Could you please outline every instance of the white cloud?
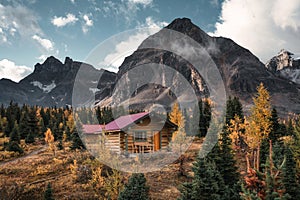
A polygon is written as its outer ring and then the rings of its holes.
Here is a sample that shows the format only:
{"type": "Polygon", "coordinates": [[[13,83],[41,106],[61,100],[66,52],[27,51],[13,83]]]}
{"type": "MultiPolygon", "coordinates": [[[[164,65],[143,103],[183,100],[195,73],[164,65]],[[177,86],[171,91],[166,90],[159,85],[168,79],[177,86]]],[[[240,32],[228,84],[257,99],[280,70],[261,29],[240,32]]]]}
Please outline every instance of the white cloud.
{"type": "Polygon", "coordinates": [[[16,82],[18,82],[27,75],[32,72],[32,69],[26,66],[20,65],[16,65],[14,62],[7,59],[4,59],[0,60],[0,79],[3,78],[7,78],[12,80],[16,82]]]}
{"type": "Polygon", "coordinates": [[[93,20],[91,20],[87,14],[84,14],[82,18],[83,18],[84,22],[83,26],[82,24],[82,29],[83,33],[87,33],[89,29],[88,28],[93,26],[93,20]]]}
{"type": "Polygon", "coordinates": [[[53,42],[47,39],[41,38],[41,37],[37,35],[33,35],[32,38],[33,39],[37,41],[40,45],[48,51],[49,51],[53,50],[54,44],[53,42]]]}
{"type": "Polygon", "coordinates": [[[220,17],[221,22],[215,23],[216,30],[212,35],[222,36],[231,38],[239,44],[250,50],[264,62],[265,62],[277,53],[281,49],[285,48],[293,52],[300,52],[300,0],[291,0],[287,2],[282,0],[263,0],[265,1],[257,0],[246,1],[234,0],[227,0],[222,5],[222,9],[220,17]]]}
{"type": "Polygon", "coordinates": [[[68,24],[74,24],[77,20],[78,22],[78,18],[74,15],[70,13],[69,13],[65,16],[67,17],[60,17],[54,16],[54,17],[51,21],[52,24],[58,27],[62,27],[67,25],[68,24]]]}
{"type": "Polygon", "coordinates": [[[296,32],[300,26],[300,1],[296,0],[289,1],[289,3],[282,1],[276,0],[278,1],[275,1],[271,14],[276,25],[282,27],[280,28],[285,29],[289,27],[294,29],[296,32]]]}
{"type": "Polygon", "coordinates": [[[2,42],[8,42],[10,36],[15,36],[15,33],[17,33],[22,37],[30,37],[34,34],[40,34],[42,35],[43,33],[38,23],[38,18],[35,13],[26,7],[22,5],[18,4],[9,5],[5,6],[0,3],[0,27],[2,31],[2,33],[0,33],[0,38],[2,42]]]}
{"type": "Polygon", "coordinates": [[[43,54],[38,57],[36,58],[41,62],[39,63],[43,63],[50,55],[47,55],[43,54]]]}
{"type": "Polygon", "coordinates": [[[141,27],[144,27],[156,29],[160,29],[168,25],[168,23],[163,21],[162,22],[160,21],[156,21],[151,17],[147,17],[145,21],[145,24],[142,24],[141,27]]]}
{"type": "Polygon", "coordinates": [[[69,1],[73,4],[75,4],[75,0],[71,0],[69,1]]]}
{"type": "Polygon", "coordinates": [[[7,38],[5,33],[4,33],[2,28],[0,26],[0,45],[2,43],[6,43],[7,42],[7,38]]]}
{"type": "Polygon", "coordinates": [[[117,71],[119,66],[121,65],[125,58],[126,57],[132,54],[145,39],[151,35],[159,31],[162,27],[167,25],[167,23],[166,22],[154,21],[151,17],[147,17],[144,24],[140,24],[137,28],[138,28],[135,33],[136,34],[130,35],[125,39],[117,44],[113,52],[109,54],[104,58],[103,62],[99,63],[108,67],[106,68],[113,71],[117,71]]]}
{"type": "Polygon", "coordinates": [[[138,4],[140,4],[146,7],[147,6],[151,5],[153,1],[154,0],[128,0],[129,3],[138,4]]]}

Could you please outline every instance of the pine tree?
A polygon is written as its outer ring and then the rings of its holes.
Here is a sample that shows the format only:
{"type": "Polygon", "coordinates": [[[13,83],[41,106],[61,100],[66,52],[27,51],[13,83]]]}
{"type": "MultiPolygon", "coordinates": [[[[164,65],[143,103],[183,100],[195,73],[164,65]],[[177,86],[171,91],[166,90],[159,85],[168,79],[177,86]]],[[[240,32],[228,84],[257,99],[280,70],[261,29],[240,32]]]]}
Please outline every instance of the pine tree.
{"type": "Polygon", "coordinates": [[[71,139],[71,132],[69,127],[67,126],[65,126],[65,129],[66,141],[70,141],[71,139]]]}
{"type": "Polygon", "coordinates": [[[32,132],[30,131],[25,139],[25,141],[27,144],[34,143],[35,142],[35,138],[32,132]]]}
{"type": "Polygon", "coordinates": [[[199,137],[204,137],[205,135],[206,130],[205,126],[206,122],[205,124],[205,118],[203,114],[203,102],[201,99],[198,103],[199,109],[199,124],[198,122],[199,130],[199,137]]]}
{"type": "Polygon", "coordinates": [[[288,120],[288,122],[286,128],[286,136],[292,136],[293,138],[294,134],[294,131],[293,122],[291,118],[288,120]]]}
{"type": "Polygon", "coordinates": [[[64,148],[62,139],[61,138],[58,142],[57,147],[59,150],[63,150],[64,148]]]}
{"type": "Polygon", "coordinates": [[[290,195],[291,197],[291,199],[300,199],[300,193],[299,188],[300,186],[296,178],[296,163],[294,157],[290,148],[288,146],[285,150],[285,154],[286,160],[283,170],[283,181],[286,191],[286,193],[290,195]]]}
{"type": "Polygon", "coordinates": [[[270,122],[271,120],[271,130],[269,134],[269,138],[272,142],[273,143],[278,142],[280,137],[284,136],[284,135],[283,131],[282,126],[279,122],[278,113],[277,115],[277,111],[274,107],[272,110],[271,117],[270,122]]]}
{"type": "Polygon", "coordinates": [[[15,141],[11,141],[13,142],[9,142],[7,148],[5,148],[9,151],[12,151],[17,152],[21,154],[24,152],[22,148],[23,147],[19,147],[21,146],[15,141]]]}
{"type": "Polygon", "coordinates": [[[294,131],[294,137],[291,145],[291,149],[292,149],[296,164],[296,169],[298,177],[298,181],[300,182],[299,176],[300,174],[300,115],[299,117],[295,124],[294,131]]]}
{"type": "Polygon", "coordinates": [[[231,122],[234,118],[238,117],[238,118],[243,116],[242,108],[238,98],[234,98],[232,101],[230,97],[227,101],[226,108],[226,117],[225,121],[227,122],[227,126],[224,126],[220,135],[220,140],[209,155],[210,155],[215,162],[218,170],[223,178],[225,184],[229,187],[231,191],[231,195],[232,199],[240,199],[238,194],[241,190],[239,182],[239,175],[238,170],[234,156],[234,153],[232,149],[232,141],[229,136],[231,133],[230,128],[231,122]]]}
{"type": "Polygon", "coordinates": [[[37,110],[36,112],[37,108],[36,107],[32,107],[29,112],[28,115],[28,119],[27,123],[28,127],[28,131],[29,131],[27,135],[29,135],[28,138],[28,142],[33,142],[35,141],[31,139],[35,137],[38,135],[39,131],[37,115],[37,110]]]}
{"type": "MultiPolygon", "coordinates": [[[[260,147],[260,163],[264,164],[265,163],[266,163],[268,155],[269,155],[269,141],[270,141],[269,137],[262,139],[260,147]]],[[[261,165],[260,166],[260,170],[261,170],[265,167],[261,165]]]]}
{"type": "Polygon", "coordinates": [[[10,137],[9,142],[12,143],[10,142],[15,142],[19,144],[20,144],[20,137],[19,130],[18,126],[17,121],[15,121],[13,129],[11,133],[10,132],[10,137]]]}
{"type": "Polygon", "coordinates": [[[53,195],[53,191],[50,183],[48,183],[46,190],[44,194],[44,199],[47,200],[54,200],[53,195]]]}
{"type": "Polygon", "coordinates": [[[209,100],[207,99],[205,100],[204,101],[203,112],[201,116],[200,114],[201,119],[200,117],[201,122],[200,127],[200,135],[203,137],[205,137],[207,133],[207,129],[208,130],[211,119],[211,105],[209,100]]]}
{"type": "Polygon", "coordinates": [[[270,139],[269,146],[269,153],[268,157],[264,166],[265,167],[264,172],[264,179],[265,187],[264,191],[265,197],[266,200],[271,200],[276,199],[281,200],[290,199],[290,195],[286,193],[284,195],[283,192],[284,186],[282,183],[282,177],[280,176],[282,171],[283,166],[285,162],[285,160],[282,156],[280,160],[277,155],[278,152],[273,150],[273,147],[272,142],[270,139]],[[274,157],[276,159],[277,165],[274,161],[274,157]]]}
{"type": "Polygon", "coordinates": [[[75,128],[73,133],[71,137],[72,138],[71,141],[71,147],[69,147],[73,150],[78,149],[85,149],[85,147],[80,137],[80,135],[79,135],[82,130],[82,126],[80,122],[78,122],[76,128],[75,128]]]}
{"type": "Polygon", "coordinates": [[[243,113],[242,104],[240,102],[238,97],[234,97],[233,100],[229,95],[229,98],[226,103],[226,117],[225,121],[226,125],[230,125],[230,120],[232,120],[237,116],[241,119],[245,118],[244,117],[243,113]]]}
{"type": "Polygon", "coordinates": [[[118,200],[126,200],[133,199],[144,200],[148,200],[149,198],[149,188],[146,184],[146,179],[143,173],[134,173],[130,178],[128,181],[128,184],[126,184],[124,189],[120,193],[118,197],[118,200]]]}
{"type": "Polygon", "coordinates": [[[181,193],[179,198],[177,199],[180,200],[192,200],[193,185],[192,182],[184,182],[179,188],[180,193],[181,193]]]}
{"type": "Polygon", "coordinates": [[[201,98],[198,102],[198,105],[194,107],[193,111],[192,120],[191,126],[193,126],[190,129],[193,135],[200,137],[202,132],[205,132],[205,125],[203,113],[203,104],[201,98]]]}
{"type": "Polygon", "coordinates": [[[28,123],[28,113],[27,106],[23,108],[25,110],[22,113],[19,124],[20,134],[21,139],[25,139],[28,134],[29,130],[28,123]]]}
{"type": "MultiPolygon", "coordinates": [[[[232,189],[238,189],[239,181],[239,176],[238,169],[236,165],[236,161],[234,157],[232,148],[231,147],[231,139],[229,138],[227,133],[228,131],[227,129],[223,129],[221,136],[221,140],[219,157],[221,158],[218,163],[217,161],[216,163],[217,167],[224,181],[224,183],[232,189]]],[[[239,192],[235,191],[233,193],[239,192]]]]}
{"type": "Polygon", "coordinates": [[[7,108],[5,113],[7,114],[5,115],[7,120],[6,127],[5,125],[5,129],[4,131],[6,136],[9,137],[10,133],[11,133],[14,126],[14,123],[16,120],[13,113],[12,112],[12,102],[11,102],[9,107],[7,108]]]}
{"type": "MultiPolygon", "coordinates": [[[[271,140],[273,144],[276,144],[276,148],[281,148],[281,147],[277,146],[281,144],[281,146],[284,144],[280,141],[278,140],[283,136],[284,136],[283,126],[279,123],[279,119],[277,114],[277,110],[274,108],[273,107],[271,114],[270,123],[271,123],[270,127],[270,131],[269,136],[261,140],[260,155],[260,162],[262,163],[266,163],[267,158],[269,154],[269,140],[271,140]]],[[[260,166],[260,170],[261,169],[264,167],[260,166]]]]}
{"type": "Polygon", "coordinates": [[[0,133],[1,137],[4,130],[2,117],[0,114],[0,133]]]}
{"type": "Polygon", "coordinates": [[[233,102],[231,97],[230,95],[226,102],[226,110],[225,121],[226,125],[230,125],[230,120],[234,119],[235,115],[234,111],[233,107],[234,108],[233,102]]]}
{"type": "Polygon", "coordinates": [[[221,175],[217,169],[214,162],[207,158],[197,158],[197,159],[193,166],[194,177],[192,182],[183,184],[181,190],[181,196],[179,199],[185,200],[189,199],[190,200],[204,200],[217,199],[215,200],[224,199],[230,199],[228,189],[225,185],[221,175]],[[191,192],[188,195],[187,192],[191,192]]]}
{"type": "Polygon", "coordinates": [[[40,131],[43,133],[47,130],[47,126],[46,128],[43,118],[41,116],[40,120],[39,118],[38,127],[40,127],[40,131]]]}
{"type": "MultiPolygon", "coordinates": [[[[185,120],[185,122],[189,122],[191,121],[191,119],[188,113],[186,107],[183,111],[183,117],[185,120]]],[[[195,136],[195,134],[191,133],[191,129],[192,130],[190,126],[191,124],[192,123],[188,123],[188,125],[185,124],[185,131],[187,134],[188,135],[195,136]]]]}
{"type": "Polygon", "coordinates": [[[20,144],[20,138],[18,126],[17,121],[15,121],[15,124],[13,129],[10,135],[9,143],[8,144],[7,149],[8,151],[12,151],[19,152],[20,154],[24,152],[22,148],[21,148],[19,144],[20,144]]]}
{"type": "Polygon", "coordinates": [[[2,117],[6,116],[6,112],[3,104],[2,102],[0,109],[0,114],[2,117]]]}

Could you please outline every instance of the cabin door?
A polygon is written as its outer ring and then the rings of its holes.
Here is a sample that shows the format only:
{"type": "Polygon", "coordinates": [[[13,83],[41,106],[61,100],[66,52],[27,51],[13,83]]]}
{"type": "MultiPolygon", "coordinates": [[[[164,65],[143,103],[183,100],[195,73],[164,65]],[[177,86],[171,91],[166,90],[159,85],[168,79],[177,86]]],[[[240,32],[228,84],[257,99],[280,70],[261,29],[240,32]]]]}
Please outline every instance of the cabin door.
{"type": "Polygon", "coordinates": [[[156,151],[160,149],[160,132],[158,132],[154,134],[154,151],[156,151]]]}

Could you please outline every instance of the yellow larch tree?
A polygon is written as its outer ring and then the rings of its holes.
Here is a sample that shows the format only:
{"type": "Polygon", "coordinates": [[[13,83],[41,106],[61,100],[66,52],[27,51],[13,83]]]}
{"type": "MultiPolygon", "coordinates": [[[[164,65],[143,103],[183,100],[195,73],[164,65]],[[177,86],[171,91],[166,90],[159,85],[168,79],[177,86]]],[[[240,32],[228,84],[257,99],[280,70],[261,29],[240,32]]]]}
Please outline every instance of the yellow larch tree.
{"type": "Polygon", "coordinates": [[[249,120],[246,125],[246,141],[252,152],[254,169],[255,168],[257,169],[255,170],[259,170],[260,164],[260,149],[261,141],[266,138],[267,138],[271,130],[271,120],[270,122],[271,114],[271,110],[270,97],[269,93],[262,83],[257,87],[257,94],[253,99],[254,105],[251,109],[251,115],[249,116],[249,120]]]}
{"type": "Polygon", "coordinates": [[[49,127],[45,133],[45,140],[48,145],[50,150],[53,151],[54,157],[55,155],[55,150],[54,137],[50,128],[49,127]]]}
{"type": "Polygon", "coordinates": [[[233,117],[235,118],[230,120],[230,124],[227,125],[227,127],[230,133],[229,138],[231,139],[232,143],[232,147],[234,150],[238,150],[236,149],[240,148],[240,140],[243,139],[244,132],[243,132],[245,129],[245,124],[243,120],[237,115],[236,115],[233,117]]]}
{"type": "Polygon", "coordinates": [[[183,115],[179,107],[179,105],[177,101],[176,104],[175,102],[169,115],[169,117],[170,121],[179,127],[183,124],[180,123],[184,122],[183,115]]]}

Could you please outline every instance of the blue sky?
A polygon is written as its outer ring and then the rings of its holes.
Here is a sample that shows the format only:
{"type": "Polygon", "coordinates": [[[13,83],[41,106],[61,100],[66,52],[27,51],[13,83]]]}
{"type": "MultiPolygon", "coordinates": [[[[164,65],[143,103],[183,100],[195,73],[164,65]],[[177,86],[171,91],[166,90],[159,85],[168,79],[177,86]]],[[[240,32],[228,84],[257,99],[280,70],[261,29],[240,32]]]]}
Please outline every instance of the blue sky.
{"type": "MultiPolygon", "coordinates": [[[[254,53],[264,62],[269,58],[274,55],[282,48],[286,48],[298,55],[300,44],[299,40],[300,26],[300,4],[298,0],[290,0],[288,5],[282,0],[254,0],[250,1],[230,0],[225,1],[219,0],[189,0],[185,1],[177,0],[104,0],[98,1],[92,0],[0,0],[0,78],[8,78],[18,81],[33,70],[33,66],[38,62],[43,62],[47,56],[53,55],[63,61],[67,55],[74,60],[83,61],[90,52],[99,44],[111,36],[125,31],[143,27],[162,27],[179,17],[188,17],[203,30],[213,35],[229,37],[238,43],[249,49],[254,53]]],[[[135,49],[137,44],[131,44],[135,49]]]]}

